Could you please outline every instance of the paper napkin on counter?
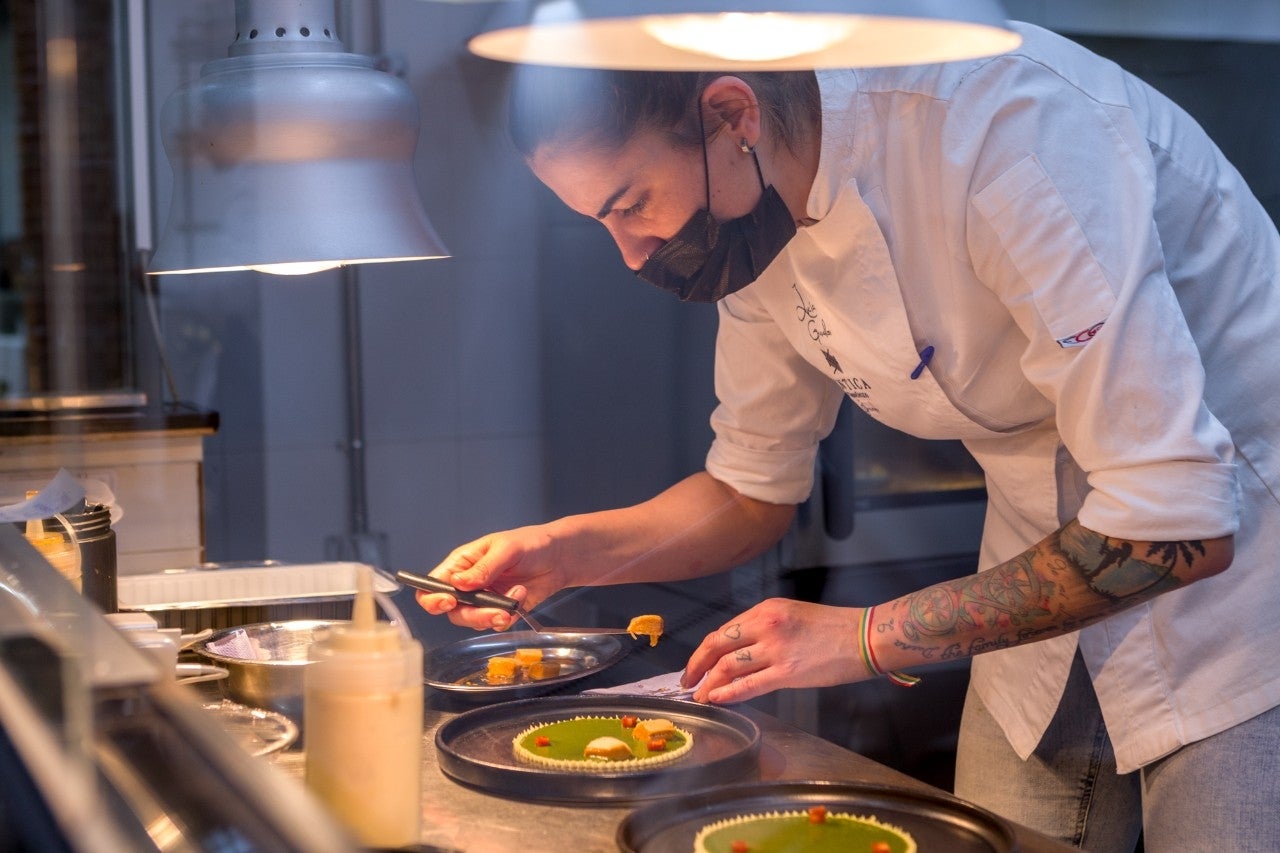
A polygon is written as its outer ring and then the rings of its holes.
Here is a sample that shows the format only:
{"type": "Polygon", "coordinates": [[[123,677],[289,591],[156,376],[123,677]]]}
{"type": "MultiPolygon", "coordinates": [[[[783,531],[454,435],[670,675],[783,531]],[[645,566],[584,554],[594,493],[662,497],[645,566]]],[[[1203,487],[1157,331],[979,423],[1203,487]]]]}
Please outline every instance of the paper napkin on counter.
{"type": "Polygon", "coordinates": [[[583,691],[583,695],[633,695],[684,700],[691,700],[697,686],[682,689],[679,682],[683,671],[678,671],[635,681],[631,683],[605,688],[596,688],[583,691]]]}

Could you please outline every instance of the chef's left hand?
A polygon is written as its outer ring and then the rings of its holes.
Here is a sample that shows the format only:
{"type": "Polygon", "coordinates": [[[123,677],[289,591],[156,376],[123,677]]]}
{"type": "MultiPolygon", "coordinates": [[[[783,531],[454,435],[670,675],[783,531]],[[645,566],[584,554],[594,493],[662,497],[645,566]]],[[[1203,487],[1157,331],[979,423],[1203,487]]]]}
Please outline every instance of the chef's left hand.
{"type": "Polygon", "coordinates": [[[702,681],[693,697],[696,701],[722,704],[739,702],[782,688],[826,686],[868,679],[870,674],[860,659],[858,631],[860,610],[775,598],[762,602],[708,635],[691,656],[681,681],[686,688],[702,681]]]}

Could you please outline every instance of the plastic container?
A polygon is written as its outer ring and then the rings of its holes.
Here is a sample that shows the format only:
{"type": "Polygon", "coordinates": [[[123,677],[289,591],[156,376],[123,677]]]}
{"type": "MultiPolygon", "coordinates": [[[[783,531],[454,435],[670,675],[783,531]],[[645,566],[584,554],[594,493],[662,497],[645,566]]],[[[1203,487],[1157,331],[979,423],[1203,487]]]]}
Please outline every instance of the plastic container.
{"type": "Polygon", "coordinates": [[[402,625],[376,621],[370,568],[361,566],[351,623],[334,625],[311,645],[304,677],[305,780],[308,787],[365,847],[390,848],[418,845],[421,832],[423,699],[422,649],[402,625]]]}

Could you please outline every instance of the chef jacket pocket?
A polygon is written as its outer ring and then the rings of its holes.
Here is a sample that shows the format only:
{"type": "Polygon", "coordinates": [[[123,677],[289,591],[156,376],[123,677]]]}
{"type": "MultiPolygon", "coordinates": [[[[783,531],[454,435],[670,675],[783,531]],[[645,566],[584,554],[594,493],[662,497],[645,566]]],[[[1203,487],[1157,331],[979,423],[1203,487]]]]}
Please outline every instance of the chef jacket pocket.
{"type": "Polygon", "coordinates": [[[1014,304],[1029,295],[1042,324],[1057,345],[1066,348],[1086,345],[1110,314],[1117,298],[1077,219],[1034,154],[1028,155],[977,194],[972,201],[976,210],[990,225],[1018,275],[1012,277],[1030,292],[1002,294],[1007,304],[1014,304]]]}

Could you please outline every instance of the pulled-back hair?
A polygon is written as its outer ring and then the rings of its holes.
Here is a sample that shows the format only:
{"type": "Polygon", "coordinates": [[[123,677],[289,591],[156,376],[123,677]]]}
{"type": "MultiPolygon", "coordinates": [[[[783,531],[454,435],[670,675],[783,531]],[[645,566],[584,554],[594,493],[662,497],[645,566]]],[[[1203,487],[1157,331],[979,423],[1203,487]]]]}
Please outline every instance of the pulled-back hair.
{"type": "MultiPolygon", "coordinates": [[[[654,72],[605,70],[522,65],[514,67],[508,107],[508,129],[514,145],[527,160],[544,143],[616,151],[640,133],[652,131],[667,135],[675,144],[693,146],[700,144],[697,104],[705,87],[724,72],[654,72]]],[[[811,72],[744,72],[736,75],[755,90],[767,131],[793,151],[816,124],[820,109],[816,76],[811,72]]],[[[704,131],[709,138],[723,123],[717,116],[704,114],[704,131]]]]}

